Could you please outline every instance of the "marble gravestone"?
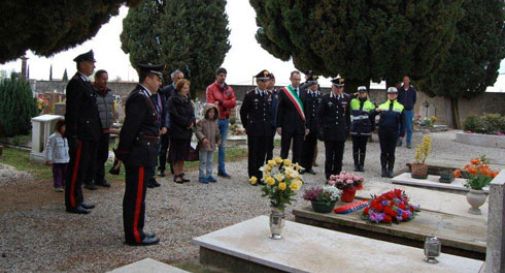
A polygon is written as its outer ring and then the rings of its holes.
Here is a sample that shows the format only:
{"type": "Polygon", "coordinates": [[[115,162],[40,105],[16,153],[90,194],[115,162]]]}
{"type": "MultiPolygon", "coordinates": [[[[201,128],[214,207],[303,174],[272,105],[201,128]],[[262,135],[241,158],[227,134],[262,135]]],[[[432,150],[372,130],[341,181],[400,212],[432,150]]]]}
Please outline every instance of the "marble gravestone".
{"type": "Polygon", "coordinates": [[[487,243],[486,260],[484,265],[480,272],[483,273],[505,273],[505,231],[504,227],[505,223],[505,170],[502,170],[496,178],[492,181],[490,186],[489,207],[487,235],[487,243]]]}

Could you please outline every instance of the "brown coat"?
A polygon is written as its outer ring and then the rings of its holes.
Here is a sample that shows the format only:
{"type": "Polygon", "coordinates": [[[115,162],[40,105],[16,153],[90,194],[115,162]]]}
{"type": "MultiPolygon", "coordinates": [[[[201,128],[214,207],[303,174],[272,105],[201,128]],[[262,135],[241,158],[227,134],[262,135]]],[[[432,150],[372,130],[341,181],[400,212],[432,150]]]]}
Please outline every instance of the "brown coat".
{"type": "Polygon", "coordinates": [[[207,116],[208,112],[212,109],[216,109],[218,114],[218,110],[215,104],[207,104],[205,108],[204,113],[205,119],[201,120],[197,123],[196,134],[197,139],[198,137],[200,150],[205,151],[214,151],[220,143],[221,139],[219,129],[217,122],[218,115],[217,114],[213,120],[208,119],[207,116]],[[210,147],[205,147],[202,143],[204,139],[208,139],[210,147]]]}

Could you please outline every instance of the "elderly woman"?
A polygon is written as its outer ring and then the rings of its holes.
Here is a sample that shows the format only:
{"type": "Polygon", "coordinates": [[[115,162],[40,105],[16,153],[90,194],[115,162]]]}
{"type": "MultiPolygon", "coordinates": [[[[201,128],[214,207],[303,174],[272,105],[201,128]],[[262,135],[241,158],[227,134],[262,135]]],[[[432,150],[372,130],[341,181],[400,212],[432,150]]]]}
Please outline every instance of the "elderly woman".
{"type": "Polygon", "coordinates": [[[172,163],[174,167],[174,182],[179,183],[189,182],[190,180],[184,178],[184,161],[187,157],[189,151],[193,128],[195,124],[194,109],[191,101],[189,97],[190,83],[187,79],[181,79],[176,84],[176,94],[170,97],[168,107],[170,114],[171,130],[170,134],[171,138],[170,140],[169,159],[172,163]]]}

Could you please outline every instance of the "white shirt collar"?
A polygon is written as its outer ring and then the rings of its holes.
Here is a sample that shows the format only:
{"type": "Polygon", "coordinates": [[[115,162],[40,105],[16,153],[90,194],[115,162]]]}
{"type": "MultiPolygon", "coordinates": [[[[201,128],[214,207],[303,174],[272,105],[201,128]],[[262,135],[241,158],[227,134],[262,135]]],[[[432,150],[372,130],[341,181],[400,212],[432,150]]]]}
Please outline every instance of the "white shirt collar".
{"type": "Polygon", "coordinates": [[[146,93],[149,97],[153,94],[152,93],[148,88],[141,84],[139,84],[147,93],[146,93]]]}
{"type": "Polygon", "coordinates": [[[90,81],[89,77],[79,71],[78,70],[79,75],[83,81],[85,81],[90,82],[90,81]]]}

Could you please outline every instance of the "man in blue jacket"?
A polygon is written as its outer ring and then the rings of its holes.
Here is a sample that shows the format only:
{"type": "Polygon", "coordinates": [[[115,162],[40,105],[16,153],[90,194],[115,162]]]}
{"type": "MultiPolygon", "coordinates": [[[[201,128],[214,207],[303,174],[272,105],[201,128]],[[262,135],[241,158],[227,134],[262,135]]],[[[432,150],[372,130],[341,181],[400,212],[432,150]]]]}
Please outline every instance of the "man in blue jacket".
{"type": "MultiPolygon", "coordinates": [[[[405,110],[405,119],[406,141],[406,147],[410,149],[412,146],[413,122],[414,114],[414,108],[416,101],[416,89],[410,83],[410,78],[407,74],[403,78],[403,83],[398,92],[398,102],[404,106],[405,110]]],[[[398,141],[398,146],[402,146],[402,136],[398,141]]]]}

